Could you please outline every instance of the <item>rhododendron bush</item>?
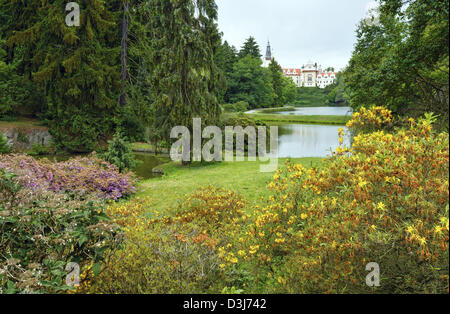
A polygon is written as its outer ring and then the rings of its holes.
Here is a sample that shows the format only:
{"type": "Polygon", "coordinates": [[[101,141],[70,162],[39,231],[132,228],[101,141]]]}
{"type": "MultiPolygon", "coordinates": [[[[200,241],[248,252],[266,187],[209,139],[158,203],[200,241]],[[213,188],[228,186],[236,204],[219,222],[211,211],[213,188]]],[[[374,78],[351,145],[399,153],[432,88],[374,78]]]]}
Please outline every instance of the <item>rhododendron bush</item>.
{"type": "Polygon", "coordinates": [[[116,166],[110,164],[98,158],[94,154],[88,157],[76,157],[64,162],[52,162],[47,159],[38,160],[26,155],[12,154],[0,156],[0,168],[17,175],[19,182],[25,187],[33,190],[38,189],[45,189],[54,192],[75,192],[83,194],[95,194],[103,198],[115,200],[131,195],[134,191],[135,180],[132,172],[121,174],[116,166]]]}
{"type": "Polygon", "coordinates": [[[100,270],[109,252],[119,245],[121,241],[120,231],[117,225],[111,221],[104,211],[105,201],[93,195],[75,195],[71,193],[55,193],[42,189],[34,189],[24,188],[20,183],[17,176],[0,170],[0,293],[48,293],[65,292],[71,288],[66,284],[67,268],[68,263],[77,263],[81,269],[87,268],[100,270]]]}

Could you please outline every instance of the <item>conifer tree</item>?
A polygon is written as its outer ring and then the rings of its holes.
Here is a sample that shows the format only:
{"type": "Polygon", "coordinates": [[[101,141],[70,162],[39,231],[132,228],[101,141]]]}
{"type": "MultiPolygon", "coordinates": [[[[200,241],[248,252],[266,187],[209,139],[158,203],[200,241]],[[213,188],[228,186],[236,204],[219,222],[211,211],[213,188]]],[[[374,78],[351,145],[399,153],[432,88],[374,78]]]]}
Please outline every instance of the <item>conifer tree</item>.
{"type": "Polygon", "coordinates": [[[204,125],[216,125],[220,112],[218,101],[220,72],[214,61],[214,57],[220,44],[220,35],[216,24],[217,16],[217,6],[214,0],[148,0],[148,8],[151,21],[148,31],[152,39],[149,49],[152,73],[151,78],[151,85],[155,96],[154,107],[155,120],[153,126],[153,137],[159,136],[166,141],[170,141],[170,131],[172,127],[179,125],[185,126],[191,129],[195,117],[202,118],[204,125]]]}
{"type": "Polygon", "coordinates": [[[256,41],[254,37],[250,36],[246,41],[243,46],[239,52],[239,58],[243,58],[247,56],[248,55],[250,55],[255,58],[260,58],[262,57],[259,46],[256,41]]]}
{"type": "Polygon", "coordinates": [[[116,13],[108,10],[112,5],[101,0],[87,0],[77,1],[81,9],[81,27],[68,27],[65,22],[66,13],[66,0],[43,1],[28,1],[26,5],[19,1],[14,1],[9,5],[2,0],[2,6],[11,17],[11,23],[3,32],[7,34],[7,42],[11,48],[20,47],[30,57],[26,65],[34,82],[38,83],[46,92],[48,105],[48,116],[51,120],[50,130],[57,144],[66,149],[73,152],[91,151],[99,140],[112,131],[114,113],[118,105],[118,94],[120,90],[120,67],[118,62],[120,45],[117,39],[116,13]]]}
{"type": "Polygon", "coordinates": [[[282,69],[281,67],[275,59],[272,59],[271,63],[270,63],[268,68],[270,72],[272,80],[272,84],[274,93],[274,106],[279,106],[283,105],[283,80],[282,69]]]}

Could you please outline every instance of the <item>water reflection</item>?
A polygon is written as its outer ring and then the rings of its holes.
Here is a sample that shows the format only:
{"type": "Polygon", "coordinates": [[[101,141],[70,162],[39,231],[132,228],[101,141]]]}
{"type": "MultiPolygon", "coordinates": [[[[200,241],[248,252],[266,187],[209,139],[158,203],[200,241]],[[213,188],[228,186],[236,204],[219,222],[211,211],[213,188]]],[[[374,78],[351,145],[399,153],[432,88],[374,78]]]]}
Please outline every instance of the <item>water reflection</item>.
{"type": "MultiPolygon", "coordinates": [[[[293,158],[312,157],[325,157],[331,155],[331,151],[336,149],[339,145],[339,141],[338,130],[343,126],[314,125],[297,124],[291,124],[287,125],[279,126],[279,157],[284,158],[289,157],[293,158]]],[[[350,136],[347,135],[344,139],[344,144],[349,147],[350,145],[350,136]]]]}

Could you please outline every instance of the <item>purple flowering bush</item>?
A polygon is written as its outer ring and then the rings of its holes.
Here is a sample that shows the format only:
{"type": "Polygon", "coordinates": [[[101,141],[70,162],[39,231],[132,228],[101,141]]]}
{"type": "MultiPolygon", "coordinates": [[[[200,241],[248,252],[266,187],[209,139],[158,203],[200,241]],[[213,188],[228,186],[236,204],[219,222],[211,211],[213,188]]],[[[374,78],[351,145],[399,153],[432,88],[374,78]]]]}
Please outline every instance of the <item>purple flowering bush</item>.
{"type": "Polygon", "coordinates": [[[99,158],[94,154],[87,157],[76,157],[64,162],[52,162],[47,159],[37,160],[30,156],[20,154],[0,155],[0,168],[17,175],[17,179],[23,187],[33,190],[44,189],[55,193],[62,192],[74,192],[81,195],[88,194],[96,195],[101,198],[115,200],[131,195],[135,190],[136,179],[132,172],[124,173],[120,173],[117,167],[99,158]]]}

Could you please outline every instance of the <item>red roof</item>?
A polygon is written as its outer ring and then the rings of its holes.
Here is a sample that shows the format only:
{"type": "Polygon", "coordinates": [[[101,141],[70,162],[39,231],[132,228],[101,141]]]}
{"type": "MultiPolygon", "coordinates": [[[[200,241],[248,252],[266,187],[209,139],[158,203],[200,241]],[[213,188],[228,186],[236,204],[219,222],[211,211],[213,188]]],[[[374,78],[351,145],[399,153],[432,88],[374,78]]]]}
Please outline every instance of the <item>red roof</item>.
{"type": "Polygon", "coordinates": [[[300,76],[302,71],[301,69],[289,68],[288,69],[284,68],[283,69],[283,74],[289,76],[300,76]]]}

